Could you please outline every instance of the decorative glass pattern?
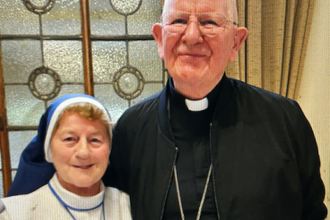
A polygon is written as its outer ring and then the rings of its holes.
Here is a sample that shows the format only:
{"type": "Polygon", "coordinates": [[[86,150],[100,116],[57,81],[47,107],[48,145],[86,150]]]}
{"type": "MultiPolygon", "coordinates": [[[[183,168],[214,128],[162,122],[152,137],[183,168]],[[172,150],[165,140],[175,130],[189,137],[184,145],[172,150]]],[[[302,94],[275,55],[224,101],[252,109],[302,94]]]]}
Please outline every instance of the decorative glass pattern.
{"type": "Polygon", "coordinates": [[[30,83],[33,84],[35,84],[35,89],[41,93],[42,94],[47,94],[52,93],[52,92],[55,88],[56,81],[49,75],[45,73],[41,72],[40,73],[39,75],[36,75],[34,83],[30,83]]]}
{"type": "Polygon", "coordinates": [[[155,41],[153,40],[149,40],[147,41],[131,41],[129,44],[129,58],[130,62],[129,63],[137,68],[142,72],[144,77],[147,82],[150,81],[162,83],[163,77],[163,71],[162,62],[158,55],[157,45],[155,41]],[[140,52],[143,51],[142,53],[140,52]]]}
{"type": "Polygon", "coordinates": [[[120,71],[117,72],[114,78],[114,87],[117,94],[121,97],[125,99],[130,100],[135,98],[139,96],[142,92],[144,87],[144,83],[145,81],[140,71],[134,67],[128,66],[127,67],[123,67],[120,71]]]}
{"type": "Polygon", "coordinates": [[[62,82],[65,83],[84,83],[82,49],[82,45],[81,41],[53,40],[48,40],[44,42],[44,59],[45,65],[55,71],[59,75],[62,82]]]}
{"type": "Polygon", "coordinates": [[[29,75],[33,70],[42,65],[42,54],[40,41],[36,40],[2,40],[1,50],[2,56],[2,65],[5,83],[9,84],[16,83],[28,83],[29,75]]]}
{"type": "Polygon", "coordinates": [[[7,112],[8,122],[8,126],[37,126],[39,122],[40,117],[43,113],[45,109],[45,105],[43,101],[34,97],[31,92],[27,85],[5,85],[6,100],[7,112]]]}
{"type": "MultiPolygon", "coordinates": [[[[84,84],[82,83],[80,84],[76,83],[78,84],[74,84],[72,85],[70,84],[66,85],[62,85],[60,93],[59,92],[58,97],[60,97],[66,94],[81,93],[83,94],[85,89],[84,84]]],[[[47,107],[54,101],[56,100],[54,99],[49,101],[47,107]]]]}
{"type": "Polygon", "coordinates": [[[131,102],[131,105],[133,105],[137,103],[159,91],[163,88],[163,85],[159,83],[153,83],[149,84],[145,84],[145,87],[143,91],[140,96],[138,96],[135,100],[134,98],[131,102]]]}
{"type": "Polygon", "coordinates": [[[116,12],[110,5],[108,0],[93,0],[95,1],[90,1],[90,16],[91,30],[91,34],[95,36],[116,36],[121,35],[119,36],[125,35],[125,16],[122,15],[116,12]]]}
{"type": "Polygon", "coordinates": [[[22,2],[22,0],[0,0],[0,29],[1,35],[32,35],[39,34],[40,31],[39,26],[39,20],[38,15],[30,12],[25,6],[22,2]]]}
{"type": "Polygon", "coordinates": [[[52,5],[54,1],[46,0],[23,0],[23,2],[28,2],[26,3],[30,2],[33,7],[34,5],[37,9],[37,7],[42,8],[48,8],[50,4],[51,5],[52,5]]]}
{"type": "Polygon", "coordinates": [[[166,79],[165,72],[157,51],[157,46],[152,36],[152,25],[159,21],[161,13],[160,0],[150,0],[146,1],[140,0],[131,0],[127,1],[113,0],[93,0],[91,4],[92,44],[93,43],[92,53],[93,57],[93,68],[95,87],[95,96],[102,101],[109,102],[114,99],[117,103],[120,99],[120,104],[112,103],[108,105],[110,113],[116,116],[112,118],[116,121],[125,109],[135,103],[159,91],[163,88],[166,79]],[[109,25],[105,25],[107,30],[94,30],[93,28],[101,24],[101,18],[106,17],[107,12],[113,16],[113,18],[108,18],[110,23],[119,24],[118,29],[122,30],[122,24],[124,24],[125,30],[125,35],[120,34],[115,37],[109,30],[109,25]],[[113,23],[111,19],[117,20],[113,23]],[[112,98],[106,98],[107,96],[112,98]]]}
{"type": "Polygon", "coordinates": [[[81,34],[81,25],[80,21],[81,17],[79,0],[57,0],[53,8],[47,13],[43,15],[42,20],[42,26],[43,34],[48,35],[66,36],[77,35],[81,34]]]}
{"type": "Polygon", "coordinates": [[[34,13],[39,14],[43,14],[49,12],[53,7],[55,3],[55,0],[22,0],[27,9],[34,13]]]}
{"type": "Polygon", "coordinates": [[[111,115],[113,121],[116,122],[119,118],[123,112],[123,111],[129,107],[129,102],[126,100],[117,95],[117,94],[114,89],[113,85],[109,84],[96,84],[94,87],[95,97],[101,101],[109,111],[111,115]]]}
{"type": "Polygon", "coordinates": [[[121,68],[127,64],[127,50],[126,43],[122,41],[96,41],[92,43],[93,65],[94,83],[111,83],[113,79],[114,74],[121,68]]]}
{"type": "Polygon", "coordinates": [[[153,24],[160,21],[161,13],[160,0],[143,0],[141,6],[137,12],[129,16],[128,17],[128,33],[131,35],[151,35],[152,33],[152,28],[153,24]]]}
{"type": "Polygon", "coordinates": [[[61,89],[61,82],[59,77],[58,74],[51,69],[45,67],[41,67],[36,69],[30,75],[28,84],[31,91],[34,96],[39,99],[46,100],[52,99],[57,96],[57,95],[61,89]]]}
{"type": "MultiPolygon", "coordinates": [[[[67,94],[80,93],[82,94],[85,93],[85,88],[83,83],[80,84],[78,83],[72,85],[71,84],[63,85],[62,84],[61,90],[58,95],[57,97],[60,97],[67,94]]],[[[47,107],[54,101],[57,99],[52,99],[47,102],[47,107]]]]}
{"type": "Polygon", "coordinates": [[[110,3],[116,12],[122,14],[126,15],[135,13],[139,8],[142,1],[143,0],[128,0],[124,1],[120,0],[110,0],[110,3]]]}

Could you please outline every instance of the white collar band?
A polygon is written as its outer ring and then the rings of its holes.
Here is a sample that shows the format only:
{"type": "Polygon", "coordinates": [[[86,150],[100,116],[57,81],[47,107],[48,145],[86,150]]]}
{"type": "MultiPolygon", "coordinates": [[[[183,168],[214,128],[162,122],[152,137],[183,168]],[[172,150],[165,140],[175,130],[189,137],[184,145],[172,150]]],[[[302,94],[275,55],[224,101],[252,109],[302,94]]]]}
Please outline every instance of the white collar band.
{"type": "Polygon", "coordinates": [[[208,108],[208,100],[206,96],[205,98],[204,98],[200,100],[193,100],[185,99],[185,101],[187,108],[191,111],[202,111],[208,108]]]}

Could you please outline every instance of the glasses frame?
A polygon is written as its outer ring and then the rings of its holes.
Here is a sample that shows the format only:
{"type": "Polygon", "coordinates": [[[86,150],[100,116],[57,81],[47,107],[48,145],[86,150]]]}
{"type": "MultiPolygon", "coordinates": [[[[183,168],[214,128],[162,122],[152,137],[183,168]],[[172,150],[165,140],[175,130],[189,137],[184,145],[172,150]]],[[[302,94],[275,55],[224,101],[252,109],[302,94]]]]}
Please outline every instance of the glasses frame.
{"type": "MultiPolygon", "coordinates": [[[[189,19],[192,15],[196,15],[198,16],[204,14],[211,14],[214,12],[202,13],[190,13],[182,11],[176,10],[171,10],[171,11],[164,13],[161,16],[161,25],[166,33],[173,34],[181,34],[185,32],[189,25],[192,21],[190,19],[187,21],[186,27],[179,32],[175,32],[167,31],[169,30],[165,27],[170,25],[172,24],[164,24],[164,18],[166,15],[175,12],[183,14],[188,15],[189,19]]],[[[205,33],[201,28],[202,25],[201,25],[199,21],[197,21],[198,28],[202,36],[214,37],[220,34],[218,33],[220,32],[216,32],[213,34],[205,34],[205,33]]],[[[229,23],[230,23],[235,26],[238,26],[238,23],[234,21],[229,20],[222,14],[218,13],[214,13],[222,16],[225,18],[226,24],[229,23]]],[[[225,28],[226,26],[226,25],[224,26],[218,26],[214,28],[225,28]]]]}

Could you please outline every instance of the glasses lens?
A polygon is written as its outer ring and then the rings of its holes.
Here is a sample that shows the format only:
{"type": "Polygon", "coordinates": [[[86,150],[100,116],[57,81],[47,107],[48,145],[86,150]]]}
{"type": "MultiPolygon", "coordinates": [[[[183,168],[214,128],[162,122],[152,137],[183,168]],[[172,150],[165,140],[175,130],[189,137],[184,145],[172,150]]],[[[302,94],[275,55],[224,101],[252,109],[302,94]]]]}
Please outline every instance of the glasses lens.
{"type": "Polygon", "coordinates": [[[170,33],[182,33],[186,29],[189,19],[189,14],[180,12],[177,12],[173,11],[175,12],[166,13],[164,17],[163,15],[163,23],[165,30],[166,31],[170,33]]]}
{"type": "Polygon", "coordinates": [[[223,15],[215,13],[205,13],[207,14],[202,14],[200,17],[200,28],[202,32],[206,35],[213,36],[217,35],[221,29],[223,29],[226,25],[226,19],[223,15]]]}
{"type": "Polygon", "coordinates": [[[192,16],[196,16],[198,25],[200,30],[203,35],[215,36],[219,32],[219,28],[221,28],[225,27],[227,22],[225,16],[222,15],[217,13],[209,13],[191,14],[183,12],[176,11],[172,11],[167,13],[163,16],[162,24],[163,23],[164,30],[169,33],[183,33],[189,24],[190,22],[190,17],[192,16]]]}

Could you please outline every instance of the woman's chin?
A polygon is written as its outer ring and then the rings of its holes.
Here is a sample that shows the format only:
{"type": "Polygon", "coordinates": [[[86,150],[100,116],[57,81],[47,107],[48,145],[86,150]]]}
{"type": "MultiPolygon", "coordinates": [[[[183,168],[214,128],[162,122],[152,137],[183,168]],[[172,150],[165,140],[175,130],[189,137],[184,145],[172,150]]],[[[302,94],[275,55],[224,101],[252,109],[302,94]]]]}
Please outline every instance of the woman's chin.
{"type": "Polygon", "coordinates": [[[98,186],[100,183],[100,181],[97,181],[89,179],[82,179],[79,181],[75,181],[71,184],[75,187],[78,188],[84,188],[88,189],[92,188],[96,185],[98,186]]]}

